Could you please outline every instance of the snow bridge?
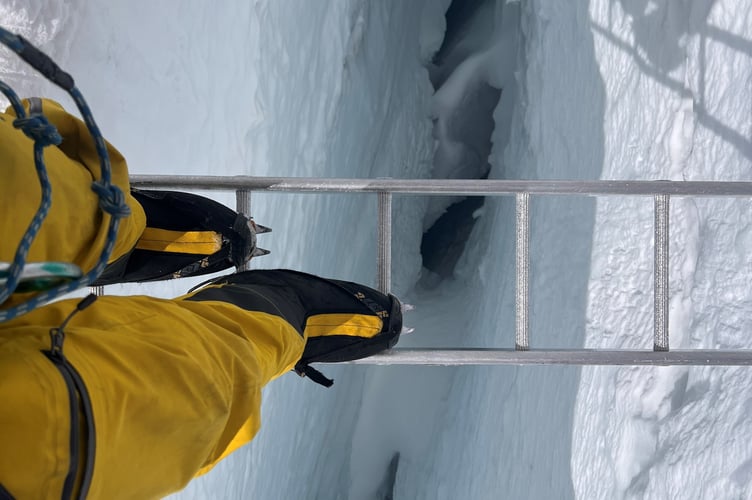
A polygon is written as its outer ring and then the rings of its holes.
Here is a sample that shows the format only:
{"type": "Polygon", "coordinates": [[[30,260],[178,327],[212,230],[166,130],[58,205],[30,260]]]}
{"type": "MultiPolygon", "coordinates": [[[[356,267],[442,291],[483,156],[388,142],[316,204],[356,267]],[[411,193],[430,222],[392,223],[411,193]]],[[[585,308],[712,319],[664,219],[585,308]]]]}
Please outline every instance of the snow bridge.
{"type": "Polygon", "coordinates": [[[688,181],[661,181],[479,180],[395,179],[330,179],[308,178],[135,175],[131,177],[132,186],[144,189],[155,188],[217,190],[235,190],[238,212],[250,215],[250,195],[252,191],[326,193],[338,192],[375,194],[378,198],[378,257],[377,261],[378,289],[389,292],[391,281],[391,250],[392,194],[420,195],[516,196],[516,270],[515,338],[513,348],[470,348],[396,349],[351,363],[385,365],[499,365],[556,364],[579,365],[752,365],[752,350],[729,350],[709,349],[671,350],[668,325],[669,283],[669,210],[671,196],[692,197],[752,197],[752,182],[688,181]],[[529,321],[529,244],[530,224],[529,209],[531,197],[548,195],[591,196],[652,196],[654,200],[654,319],[652,350],[557,349],[531,348],[529,321]]]}

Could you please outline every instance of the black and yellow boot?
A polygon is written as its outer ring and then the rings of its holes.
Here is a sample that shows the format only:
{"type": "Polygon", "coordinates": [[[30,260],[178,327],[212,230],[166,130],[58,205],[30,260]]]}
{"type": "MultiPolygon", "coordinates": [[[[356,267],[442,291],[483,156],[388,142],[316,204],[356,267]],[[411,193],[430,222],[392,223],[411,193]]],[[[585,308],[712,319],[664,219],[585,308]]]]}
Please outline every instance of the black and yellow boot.
{"type": "Polygon", "coordinates": [[[146,216],[146,227],[132,250],[108,266],[94,285],[162,280],[208,274],[243,265],[253,257],[270,253],[256,246],[256,235],[272,231],[267,227],[256,224],[253,220],[211,199],[191,193],[152,190],[146,191],[131,189],[131,195],[142,207],[146,216]]]}
{"type": "Polygon", "coordinates": [[[325,386],[329,386],[333,383],[309,365],[318,362],[342,362],[367,357],[391,348],[397,343],[402,327],[401,303],[394,295],[382,293],[366,286],[351,282],[329,279],[291,270],[253,270],[222,277],[214,280],[190,296],[186,300],[207,300],[228,302],[247,310],[272,315],[289,324],[307,341],[303,356],[294,368],[297,373],[325,386]]]}

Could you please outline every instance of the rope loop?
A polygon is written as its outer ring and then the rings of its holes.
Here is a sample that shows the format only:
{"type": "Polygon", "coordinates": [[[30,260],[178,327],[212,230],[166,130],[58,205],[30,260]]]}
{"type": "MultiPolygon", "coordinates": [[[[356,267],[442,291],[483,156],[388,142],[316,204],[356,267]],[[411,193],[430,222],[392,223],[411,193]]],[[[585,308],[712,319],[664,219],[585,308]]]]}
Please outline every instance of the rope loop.
{"type": "MultiPolygon", "coordinates": [[[[130,214],[123,192],[116,186],[111,185],[111,167],[105,141],[81,92],[76,88],[72,77],[61,69],[46,55],[20,36],[15,35],[0,27],[0,43],[11,49],[49,80],[68,92],[81,114],[94,143],[100,162],[101,179],[92,184],[92,188],[100,199],[100,209],[111,215],[108,225],[106,242],[95,267],[80,278],[57,286],[33,296],[21,304],[5,309],[0,309],[0,322],[12,319],[78,288],[93,283],[106,267],[116,241],[120,220],[130,214]]],[[[42,114],[35,114],[27,119],[26,112],[16,94],[8,85],[0,80],[0,91],[8,97],[17,115],[14,125],[34,141],[34,164],[42,189],[42,198],[38,210],[19,244],[6,281],[0,288],[0,306],[16,289],[31,245],[50,207],[51,201],[51,188],[42,153],[44,146],[61,144],[62,140],[58,132],[42,114]]]]}
{"type": "Polygon", "coordinates": [[[22,130],[26,136],[35,141],[36,144],[42,147],[46,147],[52,145],[58,145],[63,141],[55,126],[50,123],[44,115],[40,114],[36,114],[28,117],[18,118],[13,121],[13,126],[18,129],[22,130]]]}
{"type": "Polygon", "coordinates": [[[100,180],[92,183],[91,188],[99,196],[99,205],[102,210],[115,218],[122,218],[127,216],[131,213],[129,208],[125,201],[125,196],[122,190],[117,186],[110,184],[106,184],[100,180]]]}

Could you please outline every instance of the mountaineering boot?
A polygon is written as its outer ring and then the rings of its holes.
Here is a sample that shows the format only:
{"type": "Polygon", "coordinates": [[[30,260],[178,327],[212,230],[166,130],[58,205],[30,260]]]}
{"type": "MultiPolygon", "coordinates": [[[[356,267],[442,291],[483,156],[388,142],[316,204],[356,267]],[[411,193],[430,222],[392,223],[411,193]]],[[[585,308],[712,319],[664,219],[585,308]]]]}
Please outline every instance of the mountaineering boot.
{"type": "Polygon", "coordinates": [[[131,195],[142,207],[146,216],[146,227],[132,250],[108,266],[95,283],[99,285],[129,282],[142,282],[203,275],[241,266],[254,257],[265,255],[270,251],[256,247],[256,235],[272,231],[267,227],[256,224],[253,220],[209,198],[184,192],[131,189],[131,195]]]}
{"type": "Polygon", "coordinates": [[[305,351],[295,367],[296,372],[326,386],[333,383],[308,365],[318,362],[343,362],[367,357],[393,347],[397,343],[402,327],[401,304],[396,297],[357,283],[323,278],[301,272],[288,270],[252,270],[217,278],[188,296],[186,300],[227,302],[249,311],[265,313],[279,317],[294,328],[306,341],[305,351]]]}

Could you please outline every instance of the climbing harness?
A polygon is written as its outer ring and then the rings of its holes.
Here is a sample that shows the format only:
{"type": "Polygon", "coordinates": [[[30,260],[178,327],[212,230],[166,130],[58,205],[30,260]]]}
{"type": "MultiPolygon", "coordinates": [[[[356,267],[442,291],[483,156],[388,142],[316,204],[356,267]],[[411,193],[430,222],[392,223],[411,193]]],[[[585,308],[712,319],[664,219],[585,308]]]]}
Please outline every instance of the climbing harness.
{"type": "MultiPolygon", "coordinates": [[[[53,60],[22,37],[0,27],[0,41],[48,79],[67,92],[73,99],[93,139],[100,162],[101,179],[92,183],[91,189],[98,195],[100,208],[110,216],[106,242],[96,266],[86,274],[71,272],[62,279],[63,283],[35,295],[22,304],[0,311],[0,323],[26,313],[62,295],[92,283],[105,269],[115,243],[120,219],[131,214],[123,193],[117,186],[111,184],[111,169],[105,141],[83,96],[76,86],[72,77],[58,66],[53,60]]],[[[51,202],[51,188],[42,152],[46,146],[60,144],[63,140],[54,126],[40,113],[27,114],[18,96],[8,85],[0,80],[0,89],[10,102],[17,116],[13,124],[34,141],[34,163],[42,191],[41,203],[18,246],[13,261],[8,268],[2,270],[5,280],[0,291],[0,304],[6,301],[18,288],[21,275],[27,265],[26,260],[29,250],[49,210],[51,202]]]]}

